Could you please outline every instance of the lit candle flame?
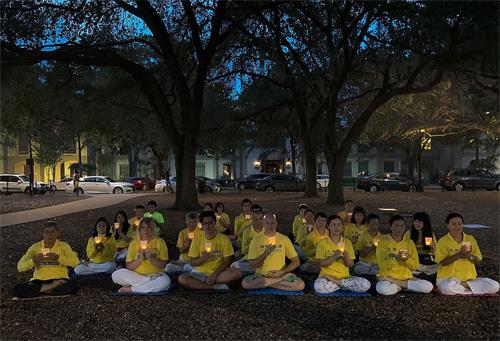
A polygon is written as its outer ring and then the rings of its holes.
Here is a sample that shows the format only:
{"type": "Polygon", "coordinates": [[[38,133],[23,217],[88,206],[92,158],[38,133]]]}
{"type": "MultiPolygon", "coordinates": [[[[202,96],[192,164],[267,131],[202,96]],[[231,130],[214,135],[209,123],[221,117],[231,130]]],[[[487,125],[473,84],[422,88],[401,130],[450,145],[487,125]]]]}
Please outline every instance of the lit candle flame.
{"type": "Polygon", "coordinates": [[[200,229],[202,229],[202,225],[200,221],[198,224],[197,222],[197,227],[200,229]]]}
{"type": "Polygon", "coordinates": [[[302,218],[302,223],[305,224],[306,222],[306,218],[302,218]]]}
{"type": "Polygon", "coordinates": [[[212,243],[210,242],[205,242],[205,250],[207,253],[211,252],[212,247],[212,243]]]}
{"type": "Polygon", "coordinates": [[[141,249],[145,250],[146,249],[148,245],[148,241],[146,240],[142,240],[141,239],[140,244],[141,249]]]}
{"type": "Polygon", "coordinates": [[[47,256],[47,255],[50,251],[50,249],[48,248],[41,248],[41,254],[42,252],[43,256],[47,256]]]}
{"type": "Polygon", "coordinates": [[[120,223],[116,222],[115,224],[114,222],[114,226],[115,230],[121,229],[120,228],[120,223]]]}
{"type": "Polygon", "coordinates": [[[374,246],[378,246],[379,242],[379,240],[377,239],[373,239],[373,244],[374,246]]]}
{"type": "Polygon", "coordinates": [[[276,236],[270,236],[272,237],[268,237],[268,243],[271,245],[276,245],[276,236]]]}
{"type": "Polygon", "coordinates": [[[433,238],[431,237],[425,237],[425,245],[427,246],[431,246],[433,243],[433,238]]]}
{"type": "Polygon", "coordinates": [[[245,215],[245,219],[248,220],[252,217],[249,215],[245,215]]]}
{"type": "Polygon", "coordinates": [[[339,249],[340,252],[344,252],[345,248],[345,243],[343,242],[339,242],[337,245],[339,249]]]}
{"type": "Polygon", "coordinates": [[[466,249],[469,250],[471,249],[471,245],[472,245],[470,241],[466,241],[462,242],[462,245],[465,246],[466,249]]]}
{"type": "Polygon", "coordinates": [[[94,239],[94,240],[96,244],[101,244],[103,241],[103,237],[101,236],[96,236],[94,239]]]}
{"type": "Polygon", "coordinates": [[[404,259],[408,258],[409,254],[408,253],[408,249],[400,249],[399,252],[402,258],[404,259]]]}

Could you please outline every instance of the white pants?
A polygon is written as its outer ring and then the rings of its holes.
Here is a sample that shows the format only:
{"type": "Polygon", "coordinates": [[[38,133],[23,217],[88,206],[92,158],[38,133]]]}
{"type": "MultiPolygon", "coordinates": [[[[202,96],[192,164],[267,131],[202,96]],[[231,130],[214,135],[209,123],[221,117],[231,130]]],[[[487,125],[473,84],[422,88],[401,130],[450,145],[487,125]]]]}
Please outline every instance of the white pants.
{"type": "Polygon", "coordinates": [[[130,270],[126,269],[120,269],[112,273],[112,278],[113,282],[119,285],[132,288],[132,292],[143,293],[157,292],[165,290],[170,287],[170,278],[164,273],[159,273],[151,275],[142,275],[130,270]]]}
{"type": "Polygon", "coordinates": [[[113,272],[116,268],[116,264],[113,260],[113,262],[97,263],[92,263],[92,262],[80,264],[79,265],[75,267],[74,272],[78,275],[87,275],[99,273],[109,273],[113,272]]]}
{"type": "Polygon", "coordinates": [[[352,276],[341,280],[339,285],[323,277],[319,277],[315,280],[314,284],[314,288],[316,292],[321,293],[332,293],[340,289],[353,292],[365,292],[369,290],[371,286],[370,282],[366,279],[361,277],[352,276]]]}
{"type": "Polygon", "coordinates": [[[116,251],[115,258],[119,260],[124,259],[126,259],[128,253],[128,249],[124,249],[120,251],[116,251]]]}
{"type": "Polygon", "coordinates": [[[466,281],[471,290],[466,288],[462,285],[460,280],[456,278],[449,278],[447,279],[443,279],[437,280],[437,285],[441,293],[445,295],[466,294],[493,294],[499,292],[499,283],[491,279],[487,278],[477,278],[473,280],[466,281]]]}
{"type": "Polygon", "coordinates": [[[234,268],[239,269],[243,272],[246,273],[255,273],[255,269],[251,267],[246,259],[246,257],[245,257],[241,259],[241,260],[233,262],[230,266],[230,268],[234,268]]]}
{"type": "Polygon", "coordinates": [[[354,265],[353,270],[356,275],[375,275],[378,273],[379,269],[377,264],[374,264],[361,261],[354,265]]]}
{"type": "MultiPolygon", "coordinates": [[[[426,280],[418,279],[414,278],[406,282],[408,282],[406,290],[411,292],[420,293],[429,293],[432,291],[433,287],[432,283],[426,280]]],[[[388,281],[379,281],[376,286],[376,290],[379,294],[384,295],[391,295],[395,294],[403,289],[403,288],[395,284],[388,281]]]]}
{"type": "Polygon", "coordinates": [[[188,272],[194,269],[194,267],[188,262],[186,262],[181,259],[178,259],[180,260],[175,262],[178,264],[173,264],[171,263],[167,264],[165,270],[167,273],[182,272],[188,272]]]}

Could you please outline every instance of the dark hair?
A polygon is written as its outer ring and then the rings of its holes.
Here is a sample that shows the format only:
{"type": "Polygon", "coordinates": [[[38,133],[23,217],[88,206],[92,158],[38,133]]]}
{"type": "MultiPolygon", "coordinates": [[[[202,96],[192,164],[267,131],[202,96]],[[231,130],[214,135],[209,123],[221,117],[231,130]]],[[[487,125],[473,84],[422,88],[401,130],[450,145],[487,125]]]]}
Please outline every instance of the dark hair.
{"type": "Polygon", "coordinates": [[[148,202],[148,206],[151,205],[155,206],[156,208],[158,206],[156,201],[152,200],[148,202]]]}
{"type": "Polygon", "coordinates": [[[145,210],[145,206],[143,205],[137,205],[136,204],[135,209],[140,209],[145,210]]]}
{"type": "Polygon", "coordinates": [[[363,208],[359,206],[355,206],[357,207],[354,207],[351,218],[351,223],[356,223],[355,218],[355,214],[358,213],[363,213],[363,219],[361,223],[361,224],[365,224],[366,222],[366,214],[363,208]]]}
{"type": "Polygon", "coordinates": [[[252,210],[252,215],[255,214],[259,214],[263,215],[265,214],[263,210],[261,208],[257,208],[252,210]]]}
{"type": "Polygon", "coordinates": [[[320,212],[316,213],[315,217],[315,221],[319,218],[323,218],[327,219],[327,217],[325,213],[323,212],[320,212]]]}
{"type": "Polygon", "coordinates": [[[107,237],[111,236],[110,227],[110,225],[106,218],[102,217],[101,217],[99,218],[98,218],[94,226],[94,227],[93,235],[94,237],[98,235],[97,230],[97,226],[101,221],[105,223],[106,225],[106,234],[105,232],[106,237],[107,237]]]}
{"type": "Polygon", "coordinates": [[[251,206],[251,211],[258,210],[262,210],[262,207],[260,205],[256,204],[255,204],[251,206]]]}
{"type": "Polygon", "coordinates": [[[44,225],[44,229],[50,227],[54,227],[58,230],[59,230],[59,226],[57,222],[58,221],[56,221],[50,220],[52,221],[47,221],[44,225]]]}
{"type": "Polygon", "coordinates": [[[213,210],[213,205],[210,203],[208,202],[203,204],[203,208],[204,210],[205,206],[209,206],[212,212],[213,210]]]}
{"type": "Polygon", "coordinates": [[[205,217],[211,217],[215,223],[216,220],[216,217],[214,212],[212,211],[204,211],[199,214],[199,221],[202,222],[205,217]]]}
{"type": "Polygon", "coordinates": [[[222,212],[225,212],[225,207],[223,203],[221,202],[217,202],[214,209],[215,211],[216,212],[219,207],[222,207],[222,212]]]}
{"type": "Polygon", "coordinates": [[[345,202],[344,200],[344,205],[350,202],[354,203],[354,201],[352,200],[346,200],[345,202]]]}
{"type": "Polygon", "coordinates": [[[377,215],[373,213],[369,213],[371,214],[368,214],[366,218],[366,222],[368,223],[373,219],[377,219],[379,222],[380,224],[380,217],[377,215]]]}
{"type": "Polygon", "coordinates": [[[424,249],[430,249],[430,247],[425,244],[425,237],[433,237],[432,230],[432,226],[430,220],[430,218],[428,214],[424,212],[419,212],[414,214],[413,219],[413,220],[410,231],[411,238],[416,245],[418,241],[418,232],[414,226],[415,219],[423,222],[423,237],[424,239],[420,241],[423,246],[424,249]]]}
{"type": "MultiPolygon", "coordinates": [[[[128,230],[130,226],[127,215],[124,211],[118,211],[115,215],[114,221],[115,223],[117,222],[117,218],[119,214],[123,215],[125,219],[125,221],[122,226],[121,229],[122,232],[126,235],[128,230]]],[[[116,231],[115,230],[114,235],[116,240],[118,240],[120,237],[119,233],[116,231]]]]}
{"type": "Polygon", "coordinates": [[[327,222],[327,226],[329,225],[332,220],[336,219],[340,220],[343,225],[343,223],[342,218],[340,216],[336,215],[330,215],[329,217],[328,215],[327,222]]]}
{"type": "Polygon", "coordinates": [[[458,213],[451,213],[449,214],[448,214],[445,220],[446,224],[448,224],[449,223],[451,219],[456,218],[461,218],[462,222],[464,222],[463,216],[458,213]]]}
{"type": "Polygon", "coordinates": [[[299,212],[301,209],[307,209],[309,208],[307,204],[303,203],[304,204],[300,204],[298,207],[299,212]]]}
{"type": "Polygon", "coordinates": [[[392,226],[392,225],[395,221],[402,220],[403,222],[405,221],[403,217],[400,215],[396,215],[398,214],[391,216],[391,218],[389,220],[389,225],[392,226]]]}
{"type": "Polygon", "coordinates": [[[252,204],[252,201],[250,199],[247,198],[243,199],[243,200],[241,204],[242,207],[245,203],[249,203],[252,204]]]}
{"type": "Polygon", "coordinates": [[[314,213],[311,209],[307,209],[304,213],[304,217],[306,213],[307,214],[309,212],[311,212],[313,215],[314,217],[314,213]]]}

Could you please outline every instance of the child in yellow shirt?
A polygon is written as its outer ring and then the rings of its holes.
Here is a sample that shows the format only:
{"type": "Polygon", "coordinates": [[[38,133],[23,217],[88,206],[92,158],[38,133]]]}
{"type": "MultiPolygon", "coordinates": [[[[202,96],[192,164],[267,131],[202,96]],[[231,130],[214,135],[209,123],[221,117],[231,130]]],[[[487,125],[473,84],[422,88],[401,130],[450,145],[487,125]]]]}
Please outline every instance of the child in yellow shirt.
{"type": "Polygon", "coordinates": [[[357,292],[365,292],[370,289],[371,284],[367,279],[360,277],[350,276],[349,269],[354,263],[354,252],[351,241],[342,236],[344,230],[342,220],[339,216],[333,215],[328,218],[328,228],[329,232],[328,237],[323,239],[318,243],[315,257],[318,259],[321,270],[319,275],[314,284],[315,291],[319,293],[331,293],[341,289],[343,290],[357,292]]]}
{"type": "Polygon", "coordinates": [[[376,255],[376,249],[379,242],[383,236],[379,233],[380,221],[379,215],[373,214],[369,214],[367,217],[368,226],[366,231],[361,234],[355,246],[355,250],[359,252],[359,261],[353,268],[354,273],[358,275],[376,275],[379,270],[376,255]]]}
{"type": "Polygon", "coordinates": [[[241,202],[242,209],[242,213],[235,218],[234,225],[234,234],[237,240],[234,240],[232,243],[234,249],[241,249],[241,242],[243,234],[245,229],[249,228],[251,225],[251,215],[252,201],[246,198],[241,202]]]}
{"type": "Polygon", "coordinates": [[[67,267],[75,267],[78,263],[78,257],[68,244],[59,240],[60,229],[56,221],[49,221],[44,226],[42,234],[42,241],[33,244],[19,261],[17,267],[19,272],[34,270],[33,276],[30,282],[16,285],[12,291],[12,296],[20,298],[32,298],[41,295],[58,295],[77,294],[79,287],[76,281],[69,279],[67,267]]]}
{"type": "Polygon", "coordinates": [[[391,234],[386,237],[381,239],[376,249],[376,253],[379,269],[379,280],[376,286],[377,292],[382,295],[392,295],[404,289],[412,292],[421,293],[430,293],[434,287],[429,281],[414,278],[411,271],[418,269],[419,265],[417,250],[412,240],[404,237],[405,227],[405,222],[402,216],[398,215],[393,215],[389,221],[391,234]]]}
{"type": "Polygon", "coordinates": [[[445,219],[449,233],[440,239],[437,245],[436,254],[436,260],[440,265],[437,275],[437,285],[441,293],[446,295],[465,294],[496,294],[499,290],[499,283],[491,279],[477,277],[476,267],[482,260],[482,255],[478,245],[474,237],[464,233],[464,221],[462,216],[457,213],[450,213],[445,219]]]}
{"type": "Polygon", "coordinates": [[[249,265],[247,258],[248,253],[251,242],[255,237],[263,233],[263,218],[264,214],[262,209],[254,209],[252,212],[252,225],[250,228],[246,229],[243,235],[241,251],[244,257],[232,263],[230,268],[236,268],[241,270],[246,273],[252,273],[256,271],[251,267],[249,265]]]}
{"type": "Polygon", "coordinates": [[[298,228],[296,232],[296,237],[294,247],[298,254],[300,261],[303,262],[307,261],[308,258],[306,254],[306,244],[308,235],[312,232],[315,222],[315,216],[313,211],[308,208],[305,212],[304,217],[305,223],[301,223],[298,228]]]}
{"type": "Polygon", "coordinates": [[[306,239],[305,248],[304,252],[307,257],[307,262],[301,265],[300,269],[302,272],[319,273],[320,271],[320,266],[318,260],[315,258],[317,246],[320,241],[328,237],[327,220],[326,214],[322,212],[318,212],[315,216],[315,220],[314,225],[311,232],[307,235],[306,239]]]}
{"type": "Polygon", "coordinates": [[[344,233],[344,237],[350,240],[354,246],[357,243],[359,236],[362,233],[366,231],[366,215],[364,210],[361,206],[356,206],[353,210],[350,223],[345,226],[344,233]]]}
{"type": "Polygon", "coordinates": [[[103,216],[97,219],[92,236],[88,240],[86,248],[87,257],[90,261],[78,265],[74,270],[77,275],[86,275],[100,273],[112,273],[116,268],[115,258],[116,248],[116,242],[111,232],[111,228],[108,222],[103,216]]]}
{"type": "Polygon", "coordinates": [[[344,210],[339,212],[338,211],[338,216],[340,216],[344,225],[345,226],[351,223],[351,219],[355,205],[353,201],[351,200],[346,200],[344,203],[344,210]]]}
{"type": "Polygon", "coordinates": [[[298,208],[298,213],[294,218],[292,226],[292,234],[293,238],[290,239],[295,243],[295,240],[297,235],[297,231],[300,226],[306,223],[305,214],[306,212],[309,208],[307,204],[301,203],[298,208]]]}
{"type": "Polygon", "coordinates": [[[185,228],[179,232],[177,241],[176,246],[179,251],[179,260],[167,264],[166,269],[166,273],[181,272],[190,271],[194,268],[190,264],[190,259],[188,255],[190,247],[193,241],[203,231],[197,228],[198,218],[198,213],[194,211],[187,213],[185,217],[186,228],[185,228]]]}

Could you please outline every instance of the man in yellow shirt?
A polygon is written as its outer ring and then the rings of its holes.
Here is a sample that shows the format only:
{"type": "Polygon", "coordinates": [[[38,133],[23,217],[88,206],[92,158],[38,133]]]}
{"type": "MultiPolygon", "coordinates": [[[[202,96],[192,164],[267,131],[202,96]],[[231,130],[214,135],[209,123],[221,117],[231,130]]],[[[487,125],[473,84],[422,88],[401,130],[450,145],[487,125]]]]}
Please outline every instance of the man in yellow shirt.
{"type": "Polygon", "coordinates": [[[353,268],[354,273],[358,275],[376,275],[379,270],[376,255],[376,249],[378,244],[383,236],[379,233],[380,221],[379,215],[373,214],[369,214],[367,217],[368,229],[360,235],[358,241],[355,245],[355,250],[359,252],[359,261],[353,268]]]}
{"type": "Polygon", "coordinates": [[[244,231],[242,242],[242,248],[241,250],[244,257],[241,259],[232,263],[230,268],[237,268],[241,270],[246,273],[252,273],[256,271],[248,264],[247,256],[250,244],[253,238],[263,233],[263,218],[264,214],[262,210],[259,208],[252,211],[252,226],[244,231]]]}
{"type": "Polygon", "coordinates": [[[290,291],[298,291],[304,289],[304,282],[298,277],[291,272],[300,266],[300,262],[296,252],[289,238],[282,234],[276,232],[277,220],[275,215],[271,213],[266,213],[263,218],[264,226],[264,233],[254,237],[250,244],[248,258],[250,266],[256,270],[256,274],[245,277],[242,282],[243,289],[262,289],[268,287],[290,291]],[[285,258],[290,259],[290,263],[286,265],[285,258]]]}
{"type": "Polygon", "coordinates": [[[241,243],[244,231],[246,229],[250,227],[252,222],[251,219],[251,215],[252,201],[246,198],[241,202],[242,209],[242,213],[235,218],[234,225],[234,234],[237,240],[232,243],[234,248],[237,249],[241,248],[241,243]]]}
{"type": "Polygon", "coordinates": [[[381,239],[376,249],[376,255],[379,268],[379,280],[376,286],[377,292],[382,295],[392,295],[404,289],[412,292],[421,293],[430,293],[434,286],[428,281],[420,279],[414,278],[411,271],[419,268],[419,260],[416,246],[412,240],[403,238],[405,231],[405,222],[402,216],[398,215],[393,215],[389,221],[391,234],[381,239]]]}
{"type": "Polygon", "coordinates": [[[476,267],[482,260],[482,255],[474,237],[464,233],[464,224],[463,217],[457,213],[450,213],[445,219],[449,233],[440,239],[437,245],[436,254],[436,260],[440,265],[437,275],[437,285],[441,293],[446,295],[465,294],[493,294],[499,292],[499,283],[489,278],[477,278],[476,267]]]}
{"type": "Polygon", "coordinates": [[[156,223],[153,218],[146,217],[139,223],[138,232],[139,238],[132,241],[129,246],[126,262],[127,268],[119,269],[112,273],[112,278],[113,282],[122,286],[118,291],[124,293],[145,293],[158,292],[166,290],[170,287],[170,278],[165,274],[164,270],[168,262],[168,250],[165,241],[155,234],[156,223]]]}
{"type": "Polygon", "coordinates": [[[167,264],[166,273],[191,271],[193,268],[190,263],[190,259],[188,255],[190,247],[193,241],[203,231],[197,228],[198,218],[198,212],[193,211],[186,214],[185,220],[186,224],[186,228],[180,231],[178,237],[176,246],[179,251],[179,260],[167,264]]]}
{"type": "Polygon", "coordinates": [[[353,201],[351,200],[346,200],[344,203],[344,210],[339,212],[338,211],[338,216],[340,216],[343,222],[344,226],[351,223],[351,219],[355,205],[353,201]]]}
{"type": "Polygon", "coordinates": [[[79,291],[78,285],[74,280],[70,280],[68,274],[67,267],[75,267],[78,263],[78,257],[68,244],[59,240],[60,229],[56,221],[49,221],[44,226],[42,236],[43,240],[32,245],[18,262],[17,267],[19,272],[31,271],[34,268],[33,276],[29,283],[18,284],[13,288],[12,293],[14,297],[23,298],[29,298],[36,297],[42,294],[60,295],[75,294],[79,291]]]}
{"type": "Polygon", "coordinates": [[[229,288],[227,284],[242,277],[242,273],[240,269],[229,268],[234,251],[229,238],[225,235],[216,231],[215,227],[216,219],[214,212],[210,211],[206,211],[199,214],[199,219],[202,225],[203,233],[198,235],[191,244],[188,255],[194,268],[192,271],[181,274],[178,279],[179,284],[185,288],[199,290],[205,289],[228,290],[229,288]]]}

